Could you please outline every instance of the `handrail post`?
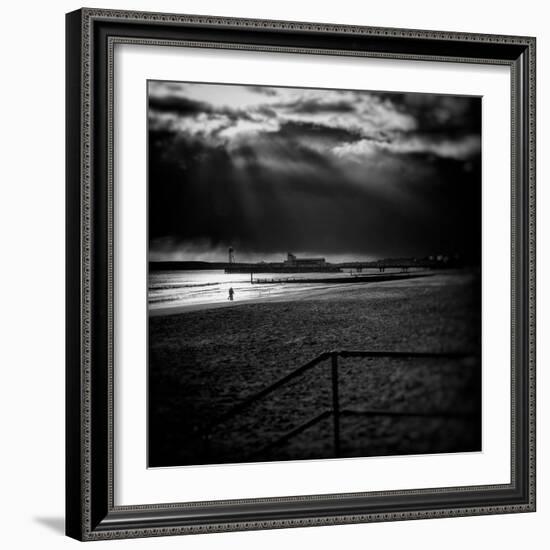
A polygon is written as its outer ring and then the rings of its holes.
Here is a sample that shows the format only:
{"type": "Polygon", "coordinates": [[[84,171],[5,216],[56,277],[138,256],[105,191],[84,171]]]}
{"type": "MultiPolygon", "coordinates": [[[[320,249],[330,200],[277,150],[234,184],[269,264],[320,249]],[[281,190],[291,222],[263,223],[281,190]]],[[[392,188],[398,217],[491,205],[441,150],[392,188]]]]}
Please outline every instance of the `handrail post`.
{"type": "Polygon", "coordinates": [[[338,376],[338,352],[333,352],[331,356],[332,403],[332,404],[334,447],[334,453],[335,457],[340,457],[340,418],[338,376]]]}

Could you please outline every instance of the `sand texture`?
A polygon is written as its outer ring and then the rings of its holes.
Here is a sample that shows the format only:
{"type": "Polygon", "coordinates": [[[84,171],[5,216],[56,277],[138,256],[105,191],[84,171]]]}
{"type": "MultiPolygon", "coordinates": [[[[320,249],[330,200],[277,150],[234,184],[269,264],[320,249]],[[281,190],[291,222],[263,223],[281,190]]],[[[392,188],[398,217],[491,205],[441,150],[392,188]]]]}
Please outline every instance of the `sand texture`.
{"type": "MultiPolygon", "coordinates": [[[[481,335],[480,278],[478,273],[462,271],[437,274],[420,279],[351,285],[290,299],[187,311],[173,315],[149,317],[149,466],[158,466],[335,457],[332,416],[289,439],[272,445],[285,434],[332,407],[330,361],[323,362],[231,419],[212,427],[232,407],[325,351],[335,350],[468,351],[479,355],[481,335]]],[[[358,412],[376,410],[443,414],[439,416],[400,417],[347,414],[340,418],[340,457],[402,454],[481,451],[480,385],[481,373],[479,361],[439,360],[339,359],[339,393],[341,409],[358,412]]]]}

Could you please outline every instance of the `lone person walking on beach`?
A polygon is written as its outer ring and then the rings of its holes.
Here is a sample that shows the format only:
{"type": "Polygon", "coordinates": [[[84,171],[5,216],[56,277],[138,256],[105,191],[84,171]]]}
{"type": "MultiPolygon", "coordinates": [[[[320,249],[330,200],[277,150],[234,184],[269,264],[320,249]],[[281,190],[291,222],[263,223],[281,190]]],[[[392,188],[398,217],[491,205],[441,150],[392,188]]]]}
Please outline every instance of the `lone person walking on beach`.
{"type": "Polygon", "coordinates": [[[229,292],[228,299],[231,301],[233,301],[234,291],[232,287],[230,287],[229,292]]]}

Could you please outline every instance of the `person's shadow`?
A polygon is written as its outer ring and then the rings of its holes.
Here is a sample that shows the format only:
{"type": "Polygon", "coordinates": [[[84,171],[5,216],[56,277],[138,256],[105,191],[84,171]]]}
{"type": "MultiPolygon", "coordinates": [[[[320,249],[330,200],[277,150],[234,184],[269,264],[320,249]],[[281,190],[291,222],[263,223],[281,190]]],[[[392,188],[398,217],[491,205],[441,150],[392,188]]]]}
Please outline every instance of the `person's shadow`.
{"type": "Polygon", "coordinates": [[[64,535],[65,533],[65,521],[63,517],[34,517],[35,522],[40,524],[59,534],[64,535]]]}

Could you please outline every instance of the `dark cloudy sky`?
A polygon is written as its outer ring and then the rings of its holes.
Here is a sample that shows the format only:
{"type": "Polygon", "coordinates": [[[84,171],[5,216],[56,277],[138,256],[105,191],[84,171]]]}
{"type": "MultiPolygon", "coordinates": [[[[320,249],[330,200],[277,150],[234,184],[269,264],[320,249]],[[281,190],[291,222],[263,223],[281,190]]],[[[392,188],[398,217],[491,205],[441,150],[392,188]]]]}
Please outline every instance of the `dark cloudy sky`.
{"type": "Polygon", "coordinates": [[[226,260],[228,246],[235,248],[237,260],[281,260],[286,251],[304,255],[323,255],[332,260],[458,253],[476,258],[481,251],[481,98],[443,95],[185,83],[149,81],[149,239],[151,260],[226,260]]]}

